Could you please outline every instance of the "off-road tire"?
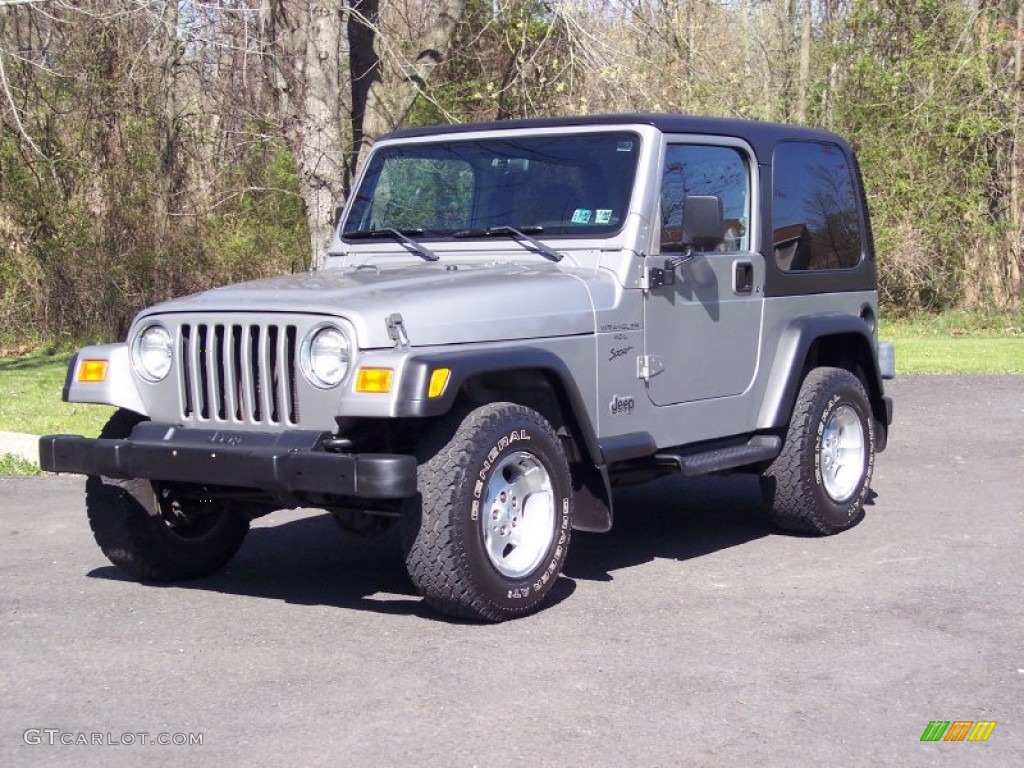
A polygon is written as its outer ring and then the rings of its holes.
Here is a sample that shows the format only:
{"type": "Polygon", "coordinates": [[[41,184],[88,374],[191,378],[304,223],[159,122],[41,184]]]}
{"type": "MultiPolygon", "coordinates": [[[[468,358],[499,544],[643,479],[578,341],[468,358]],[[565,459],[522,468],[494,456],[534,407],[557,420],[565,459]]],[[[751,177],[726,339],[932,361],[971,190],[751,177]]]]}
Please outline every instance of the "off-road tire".
{"type": "Polygon", "coordinates": [[[782,451],[762,475],[761,486],[770,517],[781,528],[793,532],[820,535],[831,535],[852,527],[862,519],[874,464],[875,448],[874,418],[864,388],[857,376],[842,368],[819,367],[811,370],[804,379],[795,403],[782,451]],[[837,485],[841,490],[837,498],[828,491],[831,484],[834,490],[838,482],[827,474],[835,459],[834,449],[827,445],[829,435],[838,435],[850,445],[843,460],[850,468],[847,479],[837,485]]]}
{"type": "MultiPolygon", "coordinates": [[[[240,547],[249,528],[249,519],[228,509],[216,509],[202,514],[189,524],[170,525],[159,512],[159,506],[153,484],[145,479],[122,480],[88,475],[86,482],[86,505],[89,522],[97,544],[113,564],[138,579],[146,581],[173,581],[207,576],[221,569],[240,547]]],[[[124,439],[143,418],[129,411],[118,410],[100,433],[101,438],[124,439]]]]}
{"type": "Polygon", "coordinates": [[[493,403],[449,415],[426,434],[417,451],[419,496],[409,501],[403,514],[402,529],[407,569],[416,588],[430,606],[445,614],[461,618],[496,622],[524,615],[537,609],[555,582],[567,555],[572,525],[572,487],[568,463],[561,444],[548,422],[534,410],[514,403],[493,403]],[[523,535],[523,549],[501,537],[523,535]],[[513,561],[524,553],[525,561],[513,561]]]}

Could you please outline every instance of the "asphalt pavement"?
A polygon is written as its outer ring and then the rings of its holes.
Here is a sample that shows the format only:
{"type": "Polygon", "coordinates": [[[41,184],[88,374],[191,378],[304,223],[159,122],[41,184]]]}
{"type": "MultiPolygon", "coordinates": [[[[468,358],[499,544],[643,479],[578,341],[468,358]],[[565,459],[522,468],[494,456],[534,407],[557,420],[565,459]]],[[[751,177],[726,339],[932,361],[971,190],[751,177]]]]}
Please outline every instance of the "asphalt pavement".
{"type": "Polygon", "coordinates": [[[411,591],[394,537],[364,542],[344,536],[328,516],[307,510],[276,513],[260,520],[227,570],[215,577],[173,586],[142,585],[124,578],[95,547],[84,515],[82,478],[0,478],[0,765],[470,766],[1024,766],[1024,617],[1021,556],[1024,488],[1024,377],[915,377],[891,383],[897,413],[889,449],[877,458],[874,498],[861,525],[834,538],[807,538],[776,533],[763,518],[756,481],[747,477],[666,480],[617,493],[616,527],[609,535],[575,534],[567,565],[545,611],[497,626],[451,622],[431,613],[411,591]],[[930,721],[996,721],[986,742],[921,742],[930,721]]]}

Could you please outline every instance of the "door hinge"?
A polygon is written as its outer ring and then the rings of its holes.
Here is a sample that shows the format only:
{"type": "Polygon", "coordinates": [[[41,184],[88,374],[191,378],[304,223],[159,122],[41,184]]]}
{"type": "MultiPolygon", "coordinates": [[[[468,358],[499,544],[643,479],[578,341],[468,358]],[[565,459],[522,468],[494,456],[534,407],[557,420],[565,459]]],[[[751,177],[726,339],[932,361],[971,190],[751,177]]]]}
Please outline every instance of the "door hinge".
{"type": "Polygon", "coordinates": [[[662,357],[650,355],[642,355],[637,358],[637,377],[646,381],[659,374],[664,370],[664,362],[662,357]]]}
{"type": "Polygon", "coordinates": [[[688,251],[667,257],[663,260],[663,267],[653,267],[645,264],[642,287],[645,292],[657,289],[666,285],[672,285],[676,283],[676,269],[693,258],[693,251],[688,251]]]}
{"type": "Polygon", "coordinates": [[[674,271],[670,271],[657,267],[645,266],[642,287],[645,292],[649,292],[655,290],[664,286],[674,284],[675,280],[675,276],[674,271]]]}

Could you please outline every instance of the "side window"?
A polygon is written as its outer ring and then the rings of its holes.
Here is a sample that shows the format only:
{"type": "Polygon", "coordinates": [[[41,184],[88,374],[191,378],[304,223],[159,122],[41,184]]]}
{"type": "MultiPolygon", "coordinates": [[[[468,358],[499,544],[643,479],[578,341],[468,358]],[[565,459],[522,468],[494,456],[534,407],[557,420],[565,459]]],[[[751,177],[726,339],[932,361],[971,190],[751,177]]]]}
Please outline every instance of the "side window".
{"type": "Polygon", "coordinates": [[[797,271],[851,268],[860,263],[862,251],[859,209],[853,174],[841,149],[834,144],[810,142],[783,142],[776,147],[773,162],[773,237],[776,262],[782,270],[797,271]]]}
{"type": "Polygon", "coordinates": [[[743,154],[737,148],[691,144],[674,144],[667,148],[661,195],[661,249],[667,251],[681,249],[685,231],[684,204],[686,196],[716,196],[721,199],[723,206],[724,242],[720,249],[726,251],[745,250],[749,249],[749,176],[743,154]]]}

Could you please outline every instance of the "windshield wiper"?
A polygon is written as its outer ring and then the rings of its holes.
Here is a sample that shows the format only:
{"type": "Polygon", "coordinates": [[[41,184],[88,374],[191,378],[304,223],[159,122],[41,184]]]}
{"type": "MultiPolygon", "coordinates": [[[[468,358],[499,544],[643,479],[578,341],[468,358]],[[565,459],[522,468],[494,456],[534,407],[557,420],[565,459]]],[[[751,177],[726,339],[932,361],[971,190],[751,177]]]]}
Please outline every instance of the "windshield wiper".
{"type": "Polygon", "coordinates": [[[421,228],[415,228],[400,230],[396,228],[380,228],[368,230],[358,230],[343,232],[342,236],[348,238],[368,238],[391,237],[405,245],[413,252],[429,262],[438,261],[439,257],[436,253],[412,239],[409,235],[423,235],[425,231],[421,228]]]}
{"type": "Polygon", "coordinates": [[[458,238],[488,237],[505,235],[514,237],[520,242],[524,241],[528,243],[545,256],[556,262],[561,261],[565,255],[548,246],[527,233],[539,234],[543,232],[543,227],[534,225],[517,228],[505,225],[486,228],[461,230],[454,232],[452,236],[458,238]]]}

